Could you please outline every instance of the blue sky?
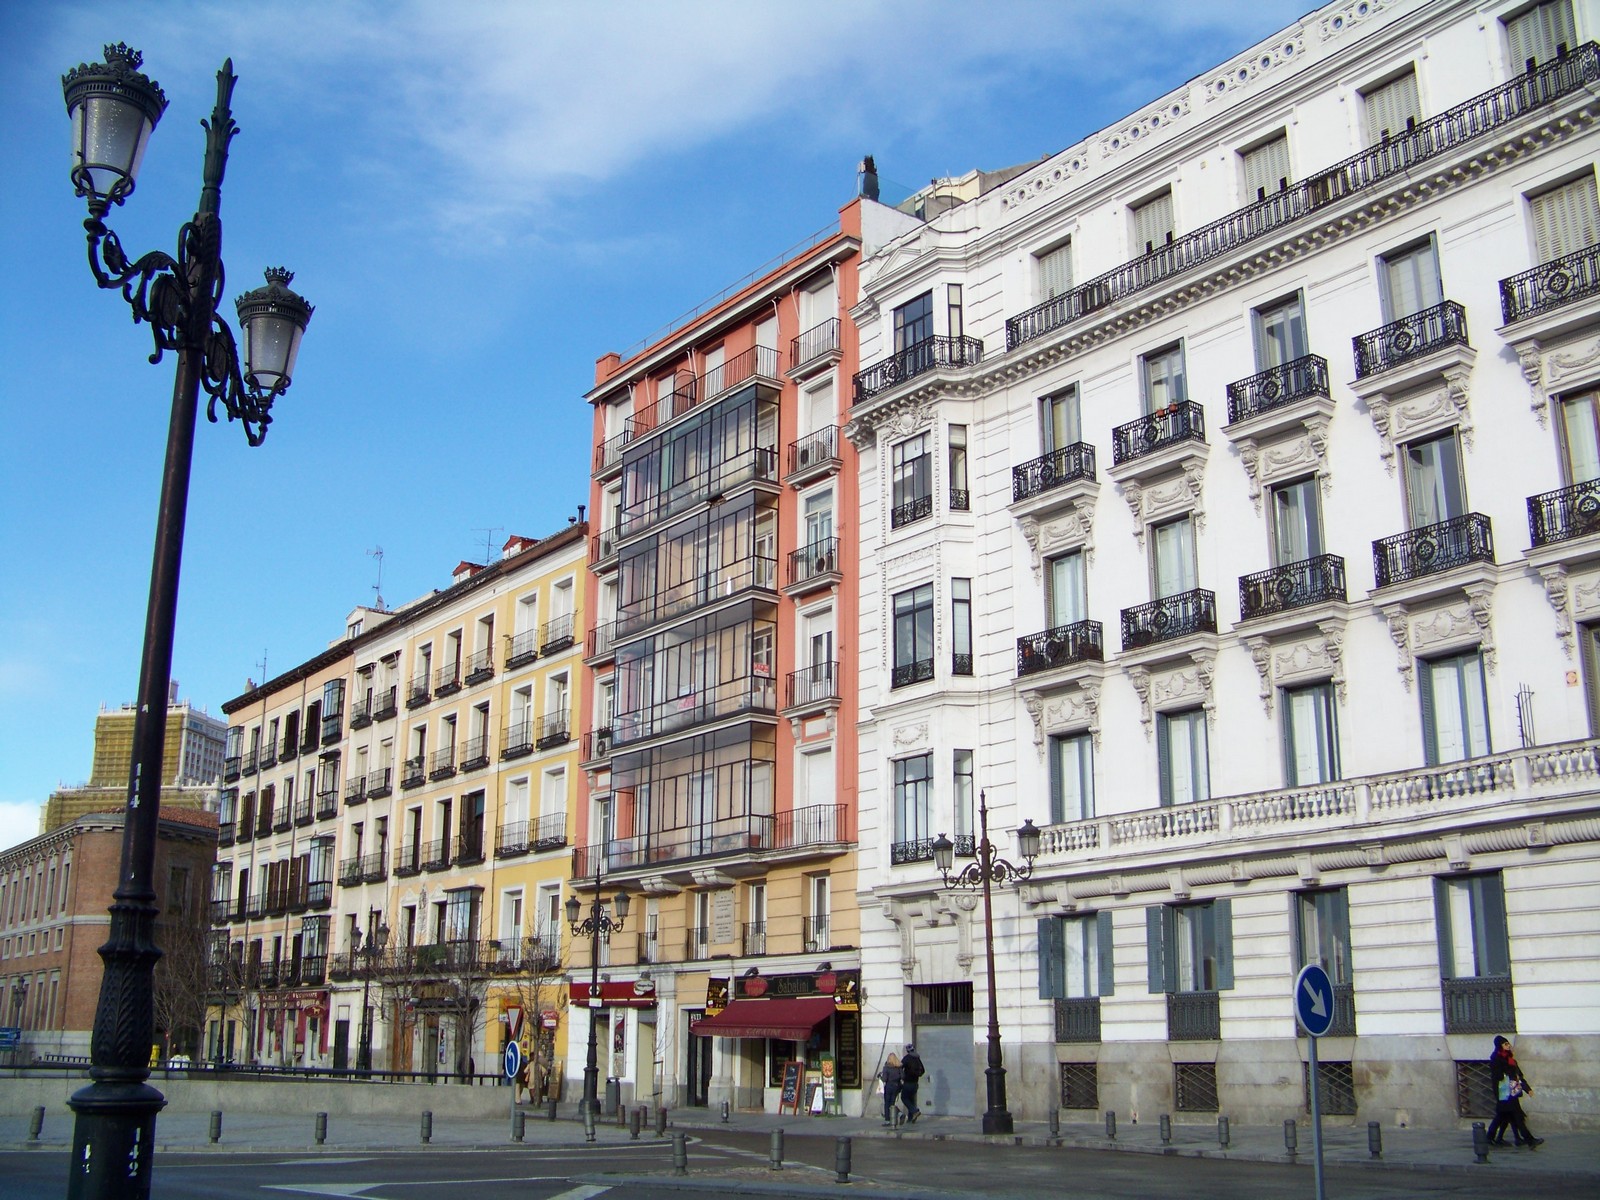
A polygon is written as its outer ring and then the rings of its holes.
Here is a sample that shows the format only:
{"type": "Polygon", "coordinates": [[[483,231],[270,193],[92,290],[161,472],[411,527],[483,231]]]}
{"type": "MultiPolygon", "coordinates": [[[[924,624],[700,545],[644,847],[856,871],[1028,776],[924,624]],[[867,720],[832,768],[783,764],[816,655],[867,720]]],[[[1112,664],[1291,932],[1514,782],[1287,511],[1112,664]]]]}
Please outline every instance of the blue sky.
{"type": "Polygon", "coordinates": [[[222,59],[233,56],[237,124],[222,200],[229,299],[262,284],[262,268],[285,264],[317,310],[265,446],[249,450],[240,428],[202,423],[197,435],[173,672],[183,695],[215,712],[247,682],[293,667],[342,633],[345,613],[374,596],[376,546],[384,548],[382,593],[392,606],[444,585],[459,559],[482,559],[485,540],[554,532],[587,496],[589,411],[582,401],[598,355],[626,348],[831,221],[853,194],[859,157],[874,154],[890,200],[937,176],[1024,162],[1061,149],[1288,24],[1304,11],[1299,0],[1235,4],[884,0],[697,3],[88,3],[0,1],[10,114],[0,219],[10,270],[0,309],[0,848],[30,837],[49,791],[88,777],[95,712],[134,697],[173,367],[146,363],[151,341],[115,294],[97,292],[85,264],[81,206],[68,185],[68,128],[58,76],[117,40],[139,49],[171,102],[147,152],[135,195],[108,219],[129,251],[169,250],[197,201],[203,132],[222,59]]]}

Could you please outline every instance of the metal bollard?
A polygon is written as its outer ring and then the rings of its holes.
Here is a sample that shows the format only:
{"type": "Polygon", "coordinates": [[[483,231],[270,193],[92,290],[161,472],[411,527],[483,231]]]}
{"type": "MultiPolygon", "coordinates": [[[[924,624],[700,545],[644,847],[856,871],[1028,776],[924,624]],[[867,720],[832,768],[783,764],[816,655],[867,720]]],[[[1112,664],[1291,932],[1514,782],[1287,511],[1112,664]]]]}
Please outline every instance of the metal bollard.
{"type": "Polygon", "coordinates": [[[1293,1158],[1297,1152],[1297,1125],[1295,1119],[1285,1119],[1283,1125],[1284,1141],[1287,1154],[1293,1158]]]}
{"type": "Polygon", "coordinates": [[[433,1115],[431,1110],[424,1110],[421,1115],[420,1130],[420,1141],[425,1144],[431,1143],[433,1115]]]}
{"type": "Polygon", "coordinates": [[[628,1125],[629,1119],[627,1107],[619,1102],[616,1108],[616,1112],[617,1118],[616,1123],[619,1129],[626,1128],[628,1125]]]}
{"type": "Polygon", "coordinates": [[[654,1136],[659,1137],[665,1136],[667,1127],[668,1110],[664,1104],[656,1108],[655,1119],[654,1136]]]}
{"type": "Polygon", "coordinates": [[[770,1139],[769,1162],[770,1170],[775,1171],[781,1170],[784,1156],[784,1130],[780,1128],[772,1131],[770,1139]]]}
{"type": "Polygon", "coordinates": [[[640,1134],[642,1119],[642,1109],[638,1108],[633,1108],[629,1115],[629,1127],[630,1140],[638,1140],[640,1134]]]}
{"type": "Polygon", "coordinates": [[[328,1113],[319,1111],[315,1116],[315,1141],[319,1146],[326,1142],[328,1113]]]}
{"type": "Polygon", "coordinates": [[[1229,1118],[1225,1116],[1219,1116],[1217,1126],[1219,1145],[1225,1149],[1229,1147],[1230,1143],[1230,1133],[1229,1118]]]}
{"type": "Polygon", "coordinates": [[[1050,1111],[1049,1116],[1049,1133],[1052,1140],[1060,1139],[1060,1109],[1053,1106],[1050,1111]]]}
{"type": "Polygon", "coordinates": [[[1472,1127],[1472,1135],[1473,1149],[1476,1163],[1481,1164],[1488,1162],[1488,1143],[1485,1126],[1482,1122],[1473,1122],[1472,1127]]]}
{"type": "Polygon", "coordinates": [[[546,1114],[547,1120],[554,1122],[557,1118],[557,1101],[554,1099],[549,1099],[546,1103],[546,1114]]]}
{"type": "Polygon", "coordinates": [[[526,1113],[519,1109],[513,1112],[511,1134],[512,1140],[519,1143],[523,1142],[525,1137],[525,1127],[526,1113]]]}
{"type": "Polygon", "coordinates": [[[222,1110],[213,1110],[210,1115],[209,1130],[209,1140],[212,1145],[219,1142],[222,1135],[223,1115],[222,1110]]]}
{"type": "Polygon", "coordinates": [[[672,1150],[674,1174],[678,1176],[687,1176],[687,1136],[685,1132],[677,1131],[672,1134],[672,1150]]]}
{"type": "Polygon", "coordinates": [[[1107,1138],[1114,1141],[1116,1137],[1116,1114],[1114,1110],[1107,1110],[1105,1117],[1105,1129],[1107,1138]]]}
{"type": "Polygon", "coordinates": [[[1381,1125],[1376,1121],[1370,1121],[1367,1126],[1369,1155],[1373,1158],[1381,1158],[1382,1148],[1381,1125]]]}
{"type": "Polygon", "coordinates": [[[728,1124],[730,1116],[730,1102],[725,1099],[721,1102],[720,1109],[721,1123],[728,1124]]]}
{"type": "Polygon", "coordinates": [[[850,1137],[836,1137],[835,1158],[836,1182],[841,1183],[848,1183],[851,1169],[852,1143],[850,1137]]]}
{"type": "Polygon", "coordinates": [[[596,1138],[596,1119],[594,1107],[586,1104],[581,1104],[582,1119],[586,1142],[594,1142],[596,1138]]]}
{"type": "Polygon", "coordinates": [[[1162,1145],[1170,1145],[1171,1141],[1171,1119],[1169,1114],[1162,1114],[1159,1118],[1159,1132],[1162,1145]]]}
{"type": "Polygon", "coordinates": [[[46,1109],[42,1106],[36,1106],[32,1111],[30,1119],[29,1134],[30,1141],[38,1141],[41,1135],[46,1109]]]}

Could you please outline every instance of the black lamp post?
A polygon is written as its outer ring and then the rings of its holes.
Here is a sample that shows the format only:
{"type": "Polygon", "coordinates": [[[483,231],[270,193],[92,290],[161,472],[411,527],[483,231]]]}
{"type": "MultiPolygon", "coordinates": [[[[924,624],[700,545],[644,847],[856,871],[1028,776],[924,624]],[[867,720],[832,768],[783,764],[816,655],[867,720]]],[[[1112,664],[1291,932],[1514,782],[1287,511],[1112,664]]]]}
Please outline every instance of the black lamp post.
{"type": "Polygon", "coordinates": [[[1005,1078],[998,1015],[991,890],[992,885],[1017,884],[1029,878],[1040,847],[1040,833],[1029,818],[1017,831],[1018,850],[1027,863],[1020,868],[997,856],[988,835],[986,794],[980,790],[980,837],[977,849],[977,859],[952,876],[953,843],[942,833],[932,846],[936,863],[947,886],[982,889],[988,995],[988,1044],[986,1074],[987,1107],[982,1120],[982,1133],[987,1134],[1009,1134],[1013,1132],[1013,1119],[1007,1107],[1005,1078]]]}
{"type": "Polygon", "coordinates": [[[68,1101],[77,1115],[68,1197],[145,1197],[150,1195],[154,1126],[165,1098],[146,1082],[153,1029],[153,969],[161,953],[153,941],[156,907],[152,880],[158,822],[167,703],[183,536],[199,390],[205,389],[212,422],[220,403],[228,418],[241,420],[249,444],[258,446],[265,434],[273,402],[290,384],[299,343],[313,309],[286,286],[293,277],[281,268],[267,271],[268,284],[236,301],[245,344],[242,364],[229,325],[217,312],[225,286],[221,255],[220,193],[230,140],[237,131],[229,106],[235,79],[229,59],[218,73],[217,103],[208,122],[199,210],[179,231],[177,258],[155,250],[131,262],[102,218],[132,193],[145,146],[168,101],[157,84],[139,72],[142,55],[121,44],[105,48],[105,62],[80,65],[62,78],[74,138],[72,183],[87,203],[88,259],[97,285],[122,292],[137,322],[149,323],[155,342],[151,362],[174,350],[177,362],[147,611],[119,880],[110,909],[109,938],[99,951],[105,966],[91,1042],[91,1082],[68,1101]]]}
{"type": "Polygon", "coordinates": [[[604,848],[598,853],[594,881],[594,893],[589,916],[581,920],[582,904],[576,895],[569,897],[564,909],[574,936],[585,936],[590,939],[591,979],[589,990],[589,1027],[581,1113],[585,1111],[598,1115],[597,1091],[598,1075],[597,1041],[598,1037],[598,1012],[600,1008],[599,961],[600,938],[622,931],[630,903],[628,893],[620,890],[613,901],[615,916],[606,911],[600,894],[604,848]]]}
{"type": "Polygon", "coordinates": [[[375,962],[384,952],[391,932],[386,923],[380,922],[368,939],[366,946],[362,947],[362,933],[359,927],[354,929],[353,936],[356,951],[363,959],[363,996],[361,1032],[357,1060],[357,1069],[364,1072],[370,1072],[372,1068],[372,1046],[374,1027],[373,1013],[370,1004],[370,985],[375,969],[375,962]]]}

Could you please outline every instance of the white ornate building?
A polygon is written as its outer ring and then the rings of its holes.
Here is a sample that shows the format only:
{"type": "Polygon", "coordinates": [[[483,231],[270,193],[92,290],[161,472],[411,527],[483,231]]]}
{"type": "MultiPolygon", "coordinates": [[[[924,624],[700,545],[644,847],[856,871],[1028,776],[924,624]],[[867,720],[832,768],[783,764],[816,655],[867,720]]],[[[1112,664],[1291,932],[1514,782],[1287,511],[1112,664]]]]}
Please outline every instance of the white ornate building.
{"type": "Polygon", "coordinates": [[[1352,0],[1327,6],[1127,118],[939,213],[862,262],[861,370],[846,431],[860,452],[860,891],[867,1060],[915,1039],[930,1067],[923,1106],[952,1115],[980,1110],[987,996],[981,905],[939,883],[931,842],[944,832],[970,857],[978,792],[985,791],[1000,853],[1017,860],[1012,829],[1029,818],[1045,833],[1030,881],[995,893],[996,982],[1012,1112],[1038,1120],[1049,1110],[1275,1121],[1305,1112],[1307,1041],[1297,1035],[1290,990],[1303,963],[1321,962],[1337,985],[1335,1026],[1321,1044],[1323,1112],[1441,1128],[1485,1114],[1491,1036],[1511,1034],[1538,1089],[1540,1126],[1594,1125],[1600,1094],[1600,427],[1600,208],[1595,201],[1600,15],[1592,1],[1422,3],[1352,0]]]}

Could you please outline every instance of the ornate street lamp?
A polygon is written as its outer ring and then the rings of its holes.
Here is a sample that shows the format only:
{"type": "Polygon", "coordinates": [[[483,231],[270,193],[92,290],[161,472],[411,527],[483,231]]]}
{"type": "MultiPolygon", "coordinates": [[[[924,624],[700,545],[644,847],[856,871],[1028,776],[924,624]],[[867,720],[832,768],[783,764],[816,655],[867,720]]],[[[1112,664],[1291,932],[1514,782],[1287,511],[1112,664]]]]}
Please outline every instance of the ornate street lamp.
{"type": "Polygon", "coordinates": [[[986,793],[980,790],[980,835],[976,859],[952,876],[953,844],[943,833],[936,839],[933,849],[936,864],[947,887],[982,888],[988,994],[988,1044],[986,1074],[987,1107],[982,1120],[982,1133],[987,1134],[1009,1134],[1013,1132],[1013,1119],[1007,1107],[1005,1076],[998,1016],[991,889],[993,885],[1019,884],[1030,878],[1040,847],[1040,833],[1029,818],[1016,832],[1018,848],[1027,865],[1020,868],[997,855],[988,835],[986,793]]]}
{"type": "Polygon", "coordinates": [[[232,331],[217,310],[225,288],[221,256],[220,190],[231,139],[237,131],[229,106],[234,85],[231,58],[217,74],[217,99],[207,129],[199,210],[180,228],[176,258],[156,250],[131,261],[103,217],[132,194],[145,146],[168,102],[158,85],[140,72],[142,55],[120,44],[105,47],[105,62],[80,65],[62,78],[73,135],[72,179],[77,195],[87,200],[88,263],[99,288],[120,291],[137,321],[150,325],[154,341],[153,364],[171,349],[177,361],[145,629],[119,881],[111,906],[109,938],[99,951],[105,966],[91,1043],[91,1082],[68,1101],[77,1115],[68,1197],[149,1197],[156,1116],[166,1101],[146,1080],[153,1029],[153,969],[161,953],[154,943],[155,901],[153,876],[176,602],[199,391],[209,396],[207,416],[215,422],[219,403],[230,420],[241,420],[249,445],[261,444],[273,401],[290,386],[299,342],[313,309],[286,286],[293,276],[280,269],[268,273],[268,285],[240,298],[237,306],[246,341],[242,367],[232,331]]]}
{"type": "Polygon", "coordinates": [[[620,890],[613,900],[614,916],[606,911],[600,893],[605,848],[601,847],[597,856],[593,895],[589,916],[581,920],[582,904],[575,894],[564,904],[567,918],[574,937],[590,938],[591,978],[589,989],[589,1028],[582,1100],[579,1112],[599,1113],[597,1098],[598,1068],[597,1045],[601,989],[599,983],[599,950],[601,938],[623,930],[630,903],[629,894],[620,890]]]}
{"type": "Polygon", "coordinates": [[[369,1073],[372,1068],[373,1014],[370,1004],[370,985],[375,969],[375,961],[381,957],[387,945],[391,931],[388,925],[380,921],[364,948],[362,944],[362,930],[357,926],[353,931],[353,939],[356,952],[363,959],[363,997],[361,1030],[358,1048],[357,1070],[369,1073]]]}

